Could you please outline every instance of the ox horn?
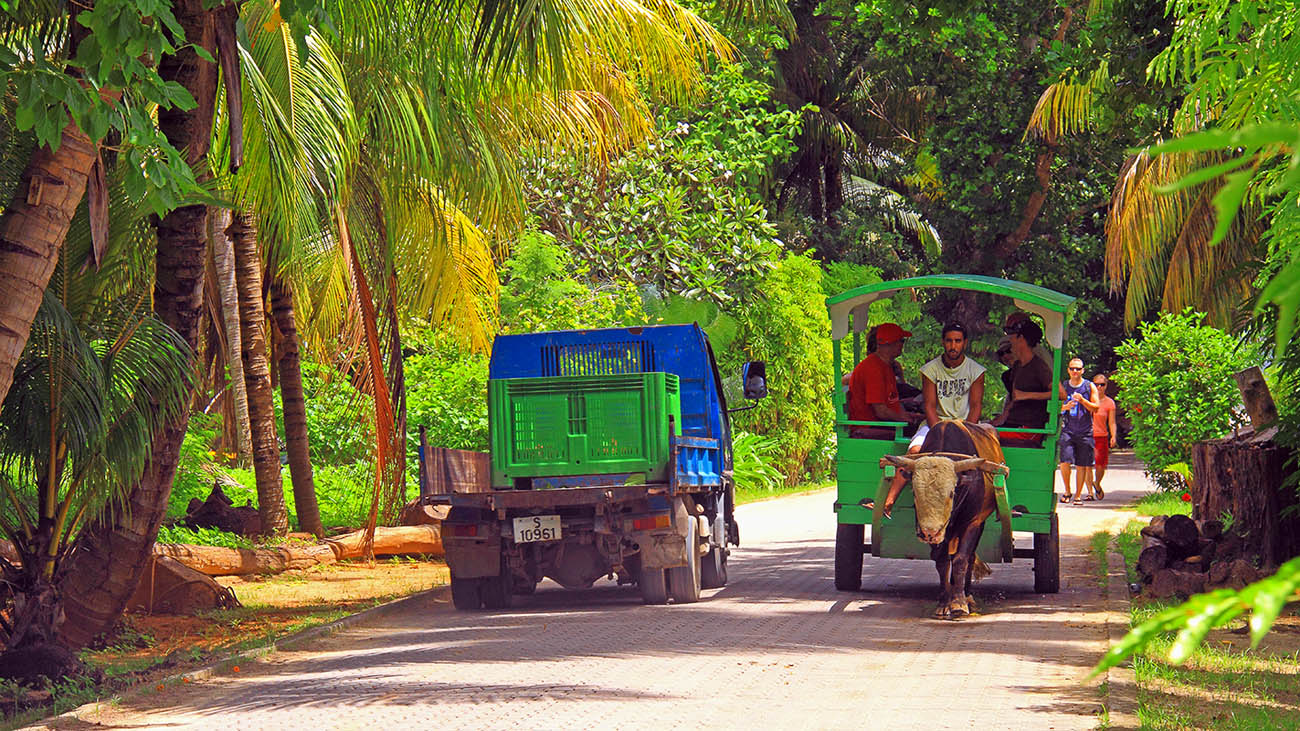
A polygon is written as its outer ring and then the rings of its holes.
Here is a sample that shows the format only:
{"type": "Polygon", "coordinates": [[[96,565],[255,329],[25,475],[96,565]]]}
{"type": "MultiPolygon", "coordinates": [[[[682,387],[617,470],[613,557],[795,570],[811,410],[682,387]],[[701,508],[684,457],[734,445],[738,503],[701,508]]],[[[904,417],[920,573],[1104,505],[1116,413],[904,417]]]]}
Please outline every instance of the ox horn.
{"type": "Polygon", "coordinates": [[[908,471],[914,470],[915,459],[897,455],[885,455],[880,458],[879,466],[883,468],[887,465],[892,465],[908,471]]]}
{"type": "Polygon", "coordinates": [[[954,464],[954,468],[956,472],[961,472],[973,469],[979,469],[985,472],[992,473],[1000,473],[1004,475],[1009,475],[1009,468],[1005,465],[1000,463],[992,462],[983,458],[975,457],[959,461],[954,464]]]}

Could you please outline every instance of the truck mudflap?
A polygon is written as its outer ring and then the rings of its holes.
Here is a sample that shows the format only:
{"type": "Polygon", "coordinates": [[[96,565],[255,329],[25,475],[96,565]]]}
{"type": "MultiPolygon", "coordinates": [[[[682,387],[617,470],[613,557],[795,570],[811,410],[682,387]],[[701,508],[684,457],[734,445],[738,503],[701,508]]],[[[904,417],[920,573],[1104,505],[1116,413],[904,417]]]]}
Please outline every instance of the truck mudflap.
{"type": "Polygon", "coordinates": [[[452,507],[442,524],[442,536],[445,552],[445,559],[453,577],[465,579],[499,575],[502,542],[500,526],[490,515],[475,509],[460,507],[452,507]]]}
{"type": "Polygon", "coordinates": [[[694,548],[698,553],[700,547],[688,547],[686,540],[688,521],[697,521],[697,529],[696,535],[705,536],[709,534],[709,528],[703,519],[692,514],[688,504],[695,505],[688,499],[679,498],[673,500],[670,513],[672,522],[667,526],[658,527],[654,530],[633,532],[630,537],[639,548],[641,567],[650,569],[673,568],[688,565],[689,549],[694,548]]]}

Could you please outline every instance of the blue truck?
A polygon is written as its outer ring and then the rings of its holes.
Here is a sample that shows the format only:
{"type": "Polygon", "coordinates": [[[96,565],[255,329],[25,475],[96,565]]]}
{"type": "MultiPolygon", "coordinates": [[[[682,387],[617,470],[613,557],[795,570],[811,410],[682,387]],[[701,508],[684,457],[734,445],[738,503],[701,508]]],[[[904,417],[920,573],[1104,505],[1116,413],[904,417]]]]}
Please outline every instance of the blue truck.
{"type": "MultiPolygon", "coordinates": [[[[441,496],[450,507],[441,529],[455,607],[463,610],[508,608],[514,595],[531,594],[544,576],[568,588],[585,588],[606,577],[637,586],[645,604],[698,602],[702,589],[726,585],[729,546],[739,544],[739,531],[734,515],[730,419],[717,365],[705,333],[697,325],[671,325],[502,335],[495,339],[489,367],[490,490],[441,496]]],[[[746,399],[766,395],[766,375],[762,362],[747,363],[741,376],[746,399]]]]}

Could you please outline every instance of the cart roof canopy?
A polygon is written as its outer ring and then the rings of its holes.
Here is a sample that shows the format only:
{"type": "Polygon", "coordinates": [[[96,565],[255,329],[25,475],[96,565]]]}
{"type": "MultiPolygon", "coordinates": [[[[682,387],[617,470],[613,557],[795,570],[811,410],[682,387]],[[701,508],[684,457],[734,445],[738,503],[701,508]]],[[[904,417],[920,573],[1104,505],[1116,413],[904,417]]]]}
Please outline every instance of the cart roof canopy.
{"type": "Polygon", "coordinates": [[[1059,349],[1063,341],[1066,319],[1073,314],[1076,298],[1042,287],[1017,281],[979,275],[955,274],[937,274],[877,283],[855,288],[827,299],[827,305],[831,319],[833,339],[840,340],[849,333],[849,315],[853,314],[854,332],[862,332],[868,328],[867,313],[871,304],[877,300],[907,289],[935,287],[978,291],[1012,298],[1017,308],[1041,316],[1046,326],[1044,336],[1054,349],[1059,349]]]}

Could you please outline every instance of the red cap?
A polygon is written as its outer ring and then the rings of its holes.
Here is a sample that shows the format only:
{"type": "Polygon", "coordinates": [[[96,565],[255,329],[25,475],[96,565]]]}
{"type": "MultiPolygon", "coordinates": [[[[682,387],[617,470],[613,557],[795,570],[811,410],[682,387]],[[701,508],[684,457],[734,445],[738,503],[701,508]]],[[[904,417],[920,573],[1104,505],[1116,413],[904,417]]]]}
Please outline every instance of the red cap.
{"type": "Polygon", "coordinates": [[[876,340],[878,344],[890,344],[912,336],[912,333],[903,329],[895,323],[884,323],[877,328],[876,335],[876,340]]]}

